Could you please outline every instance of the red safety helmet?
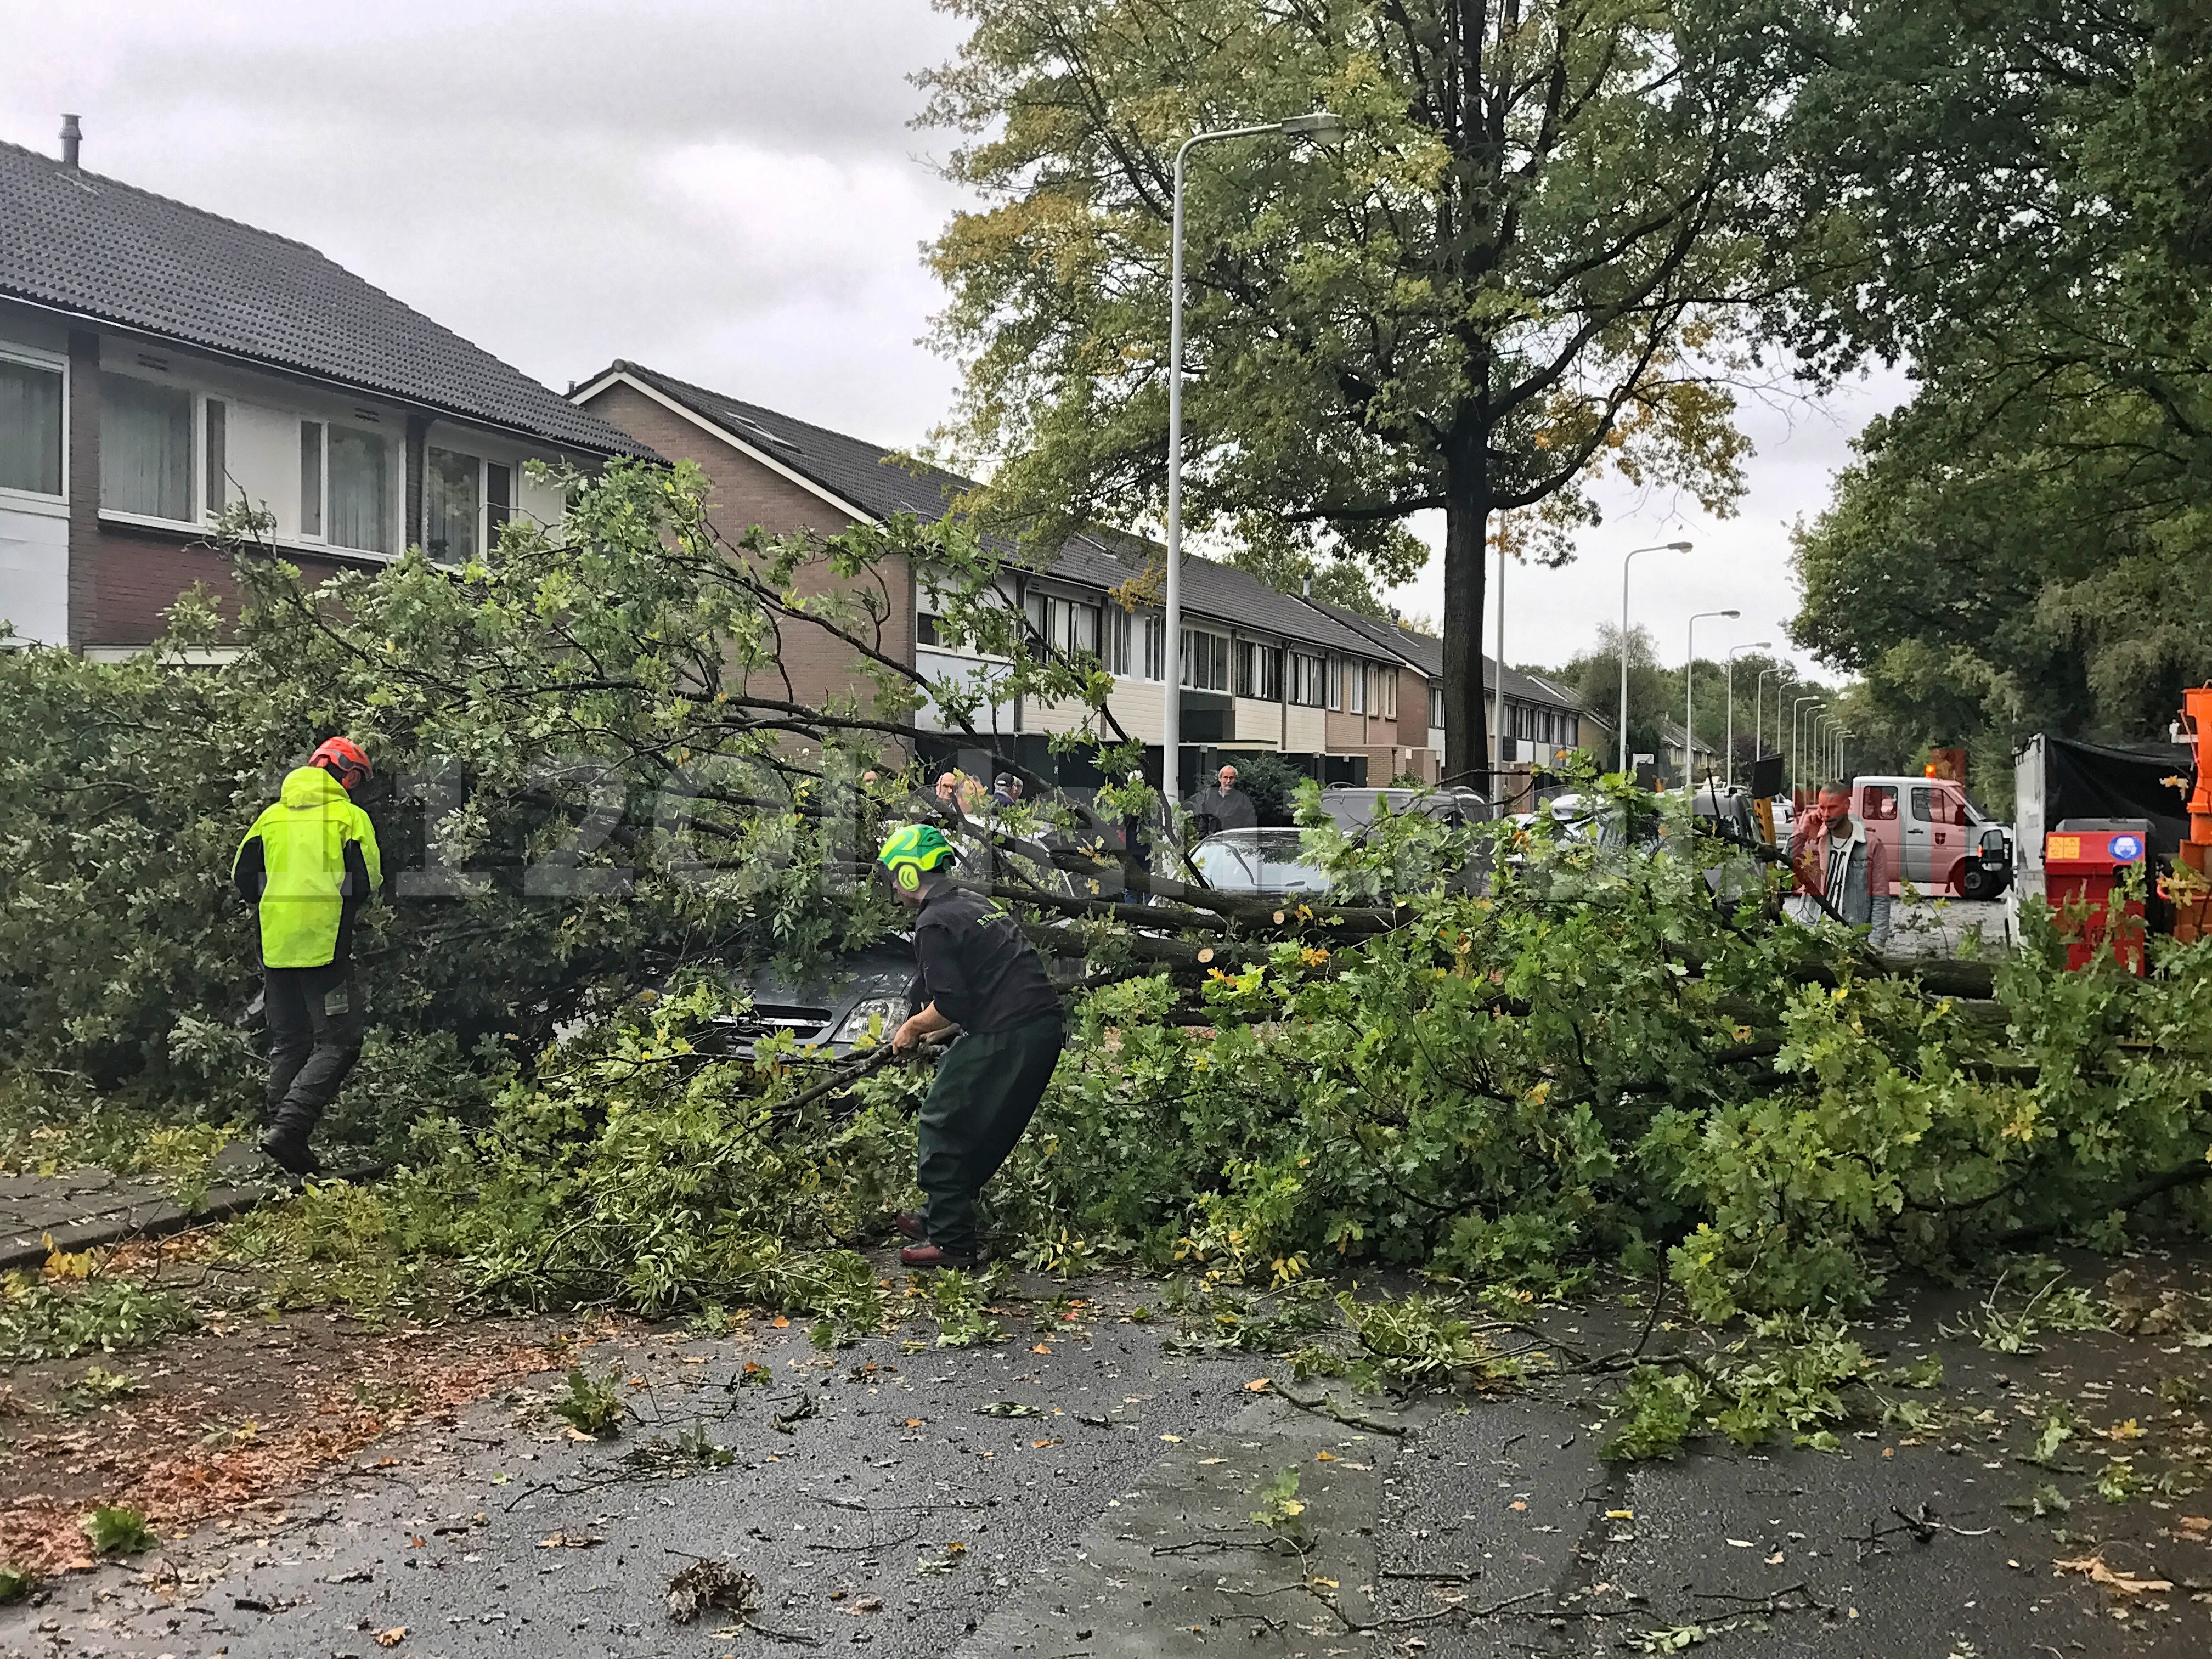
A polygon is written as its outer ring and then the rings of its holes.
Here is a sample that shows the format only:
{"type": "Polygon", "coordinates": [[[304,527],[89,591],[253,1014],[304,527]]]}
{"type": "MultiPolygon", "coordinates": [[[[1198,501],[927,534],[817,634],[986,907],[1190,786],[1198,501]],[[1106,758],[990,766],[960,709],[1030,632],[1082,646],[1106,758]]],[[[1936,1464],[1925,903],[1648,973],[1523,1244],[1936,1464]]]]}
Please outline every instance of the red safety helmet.
{"type": "Polygon", "coordinates": [[[320,767],[331,773],[349,792],[373,776],[373,769],[364,751],[349,738],[340,736],[331,738],[321,744],[310,757],[309,765],[320,767]]]}

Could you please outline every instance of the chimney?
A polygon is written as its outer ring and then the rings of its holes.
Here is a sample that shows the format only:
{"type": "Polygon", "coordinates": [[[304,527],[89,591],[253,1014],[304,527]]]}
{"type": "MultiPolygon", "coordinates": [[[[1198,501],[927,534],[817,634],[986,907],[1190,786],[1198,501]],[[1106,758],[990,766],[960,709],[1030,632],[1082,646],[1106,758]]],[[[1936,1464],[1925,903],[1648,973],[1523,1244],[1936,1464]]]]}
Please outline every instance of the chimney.
{"type": "Polygon", "coordinates": [[[79,118],[76,113],[63,113],[60,134],[62,165],[73,170],[79,167],[79,155],[82,136],[79,118]]]}
{"type": "Polygon", "coordinates": [[[1310,574],[1304,575],[1303,586],[1303,596],[1310,599],[1312,589],[1312,579],[1310,574]]]}

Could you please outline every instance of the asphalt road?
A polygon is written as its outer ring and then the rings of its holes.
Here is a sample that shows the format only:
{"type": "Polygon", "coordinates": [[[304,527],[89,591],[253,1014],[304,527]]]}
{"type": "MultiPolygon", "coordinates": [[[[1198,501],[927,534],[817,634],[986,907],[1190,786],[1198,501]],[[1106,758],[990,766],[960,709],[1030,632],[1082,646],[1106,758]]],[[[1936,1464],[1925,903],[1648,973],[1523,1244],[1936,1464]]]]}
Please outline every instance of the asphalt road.
{"type": "MultiPolygon", "coordinates": [[[[2139,1261],[2152,1330],[2033,1334],[2028,1352],[1993,1352],[1957,1329],[1977,1312],[1969,1293],[1917,1288],[1861,1335],[1893,1363],[1940,1352],[1947,1374],[1919,1432],[1862,1420],[1832,1453],[1703,1441],[1677,1462],[1613,1466],[1595,1453],[1618,1373],[1556,1376],[1500,1397],[1434,1396],[1397,1404],[1296,1382],[1266,1360],[1182,1350],[1170,1326],[1121,1317],[1146,1287],[1097,1285],[1073,1322],[1044,1302],[1007,1304],[1006,1342],[968,1350],[870,1340],[825,1357],[793,1328],[761,1325],[715,1340],[666,1334],[577,1355],[595,1376],[618,1361],[635,1417],[617,1440],[579,1443],[542,1409],[560,1381],[477,1407],[452,1429],[373,1448],[267,1528],[213,1528],[0,1613],[0,1653],[28,1656],[750,1656],[820,1646],[890,1655],[1137,1659],[1137,1656],[1589,1655],[1685,1650],[1717,1656],[2203,1656],[2212,1644],[2212,1494],[2188,1495],[2211,1424],[2188,1383],[2212,1391],[2212,1316],[2196,1265],[2139,1261]],[[670,1577],[700,1559],[726,1563],[758,1581],[756,1607],[673,1622],[665,1601],[670,1577]],[[1286,1470],[1297,1474],[1296,1522],[1271,1537],[1251,1517],[1286,1470]],[[2093,1490],[2117,1457],[2168,1482],[2115,1504],[2093,1490]],[[2027,1463],[2037,1427],[2063,1409],[2080,1425],[2059,1455],[2027,1463]],[[726,1467],[701,1467],[684,1437],[728,1449],[726,1467]],[[2045,1486],[2059,1487],[2067,1510],[2027,1509],[2045,1486]]],[[[1601,1305],[1543,1315],[1545,1352],[1595,1361],[1638,1340],[1634,1309],[1601,1305]]],[[[1645,1353],[1716,1340],[1660,1323],[1645,1353]]]]}

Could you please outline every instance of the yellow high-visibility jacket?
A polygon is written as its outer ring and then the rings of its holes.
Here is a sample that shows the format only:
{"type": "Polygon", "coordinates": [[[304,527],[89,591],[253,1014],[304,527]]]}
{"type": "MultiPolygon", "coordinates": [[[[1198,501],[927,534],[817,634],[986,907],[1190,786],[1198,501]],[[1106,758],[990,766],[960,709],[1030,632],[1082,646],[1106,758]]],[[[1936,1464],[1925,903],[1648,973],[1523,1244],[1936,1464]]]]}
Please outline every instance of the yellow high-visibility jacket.
{"type": "Polygon", "coordinates": [[[258,905],[264,966],[272,969],[325,966],[349,954],[353,917],[381,880],[380,854],[371,821],[332,775],[318,767],[301,767],[286,775],[278,800],[258,815],[234,856],[233,878],[242,896],[258,905]]]}

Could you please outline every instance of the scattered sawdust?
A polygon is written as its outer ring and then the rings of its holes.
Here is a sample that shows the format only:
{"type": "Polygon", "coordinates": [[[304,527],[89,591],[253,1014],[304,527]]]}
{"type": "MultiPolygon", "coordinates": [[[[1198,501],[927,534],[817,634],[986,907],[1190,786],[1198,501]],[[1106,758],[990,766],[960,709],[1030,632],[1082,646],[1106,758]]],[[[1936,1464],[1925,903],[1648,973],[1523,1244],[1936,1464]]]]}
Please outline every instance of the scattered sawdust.
{"type": "MultiPolygon", "coordinates": [[[[546,1346],[553,1322],[504,1320],[393,1333],[337,1327],[315,1312],[276,1321],[245,1320],[193,1334],[129,1360],[149,1381],[143,1395],[93,1416],[55,1419],[64,1425],[45,1434],[17,1435],[12,1459],[0,1473],[0,1560],[46,1575],[91,1568],[94,1559],[78,1520],[96,1503],[138,1508],[163,1537],[178,1537],[204,1519],[251,1507],[300,1488],[316,1473],[382,1437],[424,1421],[453,1421],[461,1409],[511,1379],[557,1365],[546,1346]]],[[[34,1368],[41,1390],[58,1399],[82,1362],[34,1368]]]]}

